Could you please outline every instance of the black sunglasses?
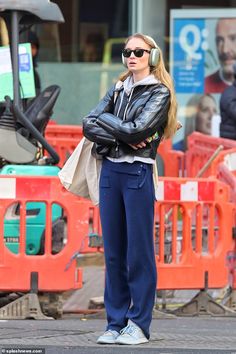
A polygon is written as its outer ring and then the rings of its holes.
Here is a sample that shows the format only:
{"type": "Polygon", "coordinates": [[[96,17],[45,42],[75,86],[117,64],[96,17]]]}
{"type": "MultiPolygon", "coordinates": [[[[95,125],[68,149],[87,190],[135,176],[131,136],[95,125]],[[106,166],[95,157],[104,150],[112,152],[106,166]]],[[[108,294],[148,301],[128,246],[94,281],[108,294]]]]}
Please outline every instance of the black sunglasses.
{"type": "Polygon", "coordinates": [[[130,57],[132,52],[134,53],[135,57],[142,57],[144,53],[145,52],[149,53],[152,51],[145,49],[133,49],[135,50],[128,49],[124,49],[122,52],[124,57],[128,58],[129,57],[130,57]]]}

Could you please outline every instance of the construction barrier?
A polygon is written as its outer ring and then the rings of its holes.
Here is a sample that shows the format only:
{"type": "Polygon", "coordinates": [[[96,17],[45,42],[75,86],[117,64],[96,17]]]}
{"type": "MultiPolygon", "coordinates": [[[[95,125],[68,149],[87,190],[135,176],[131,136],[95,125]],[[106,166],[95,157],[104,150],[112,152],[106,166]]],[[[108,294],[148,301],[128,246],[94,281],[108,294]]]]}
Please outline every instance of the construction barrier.
{"type": "Polygon", "coordinates": [[[210,176],[217,177],[217,179],[227,184],[230,188],[230,201],[235,203],[236,201],[236,148],[231,148],[233,149],[229,149],[221,151],[218,155],[211,163],[208,168],[207,174],[210,176]]]}
{"type": "MultiPolygon", "coordinates": [[[[53,124],[47,126],[45,134],[46,139],[51,146],[53,147],[60,157],[59,167],[62,167],[67,159],[73,151],[82,138],[83,137],[82,126],[66,125],[61,125],[53,124]]],[[[160,167],[163,171],[163,175],[167,176],[176,177],[183,176],[184,166],[184,153],[180,151],[172,150],[172,144],[171,139],[163,140],[158,148],[158,154],[160,157],[161,161],[158,161],[161,166],[160,167]]]]}
{"type": "Polygon", "coordinates": [[[83,126],[75,125],[66,125],[52,124],[48,124],[46,128],[45,135],[46,139],[51,138],[73,138],[78,140],[78,142],[80,141],[83,136],[82,127],[83,126]]]}
{"type": "MultiPolygon", "coordinates": [[[[73,260],[73,255],[89,251],[89,236],[101,236],[101,229],[98,208],[92,205],[90,201],[73,196],[62,187],[57,177],[34,177],[0,177],[0,195],[1,203],[0,208],[1,232],[3,236],[3,222],[7,209],[13,202],[21,204],[20,221],[20,251],[16,255],[10,252],[4,245],[3,237],[1,238],[0,257],[1,266],[0,271],[1,291],[30,291],[30,282],[31,272],[39,273],[38,286],[41,291],[58,291],[81,287],[81,277],[73,260]],[[25,255],[25,231],[27,219],[26,212],[26,202],[44,202],[47,207],[46,218],[45,255],[25,255]],[[52,255],[51,214],[51,207],[56,203],[62,207],[67,219],[67,238],[65,246],[58,254],[52,255]],[[24,269],[19,274],[16,269],[24,269]],[[71,260],[71,266],[67,266],[71,260]]],[[[205,276],[208,272],[208,285],[212,288],[224,287],[228,281],[228,270],[226,266],[226,254],[234,249],[234,242],[232,237],[233,219],[233,204],[228,202],[229,191],[226,185],[216,180],[200,179],[202,180],[178,178],[160,178],[158,189],[158,200],[155,214],[156,236],[155,240],[158,245],[157,264],[159,274],[158,289],[199,289],[204,287],[205,276]],[[169,247],[171,251],[168,255],[165,251],[169,247]]]]}
{"type": "Polygon", "coordinates": [[[163,162],[163,176],[174,177],[183,177],[184,169],[184,153],[181,151],[173,150],[172,147],[172,143],[171,139],[164,139],[160,144],[158,148],[157,153],[161,158],[163,162]]]}
{"type": "MultiPolygon", "coordinates": [[[[188,177],[196,177],[202,168],[213,154],[218,148],[220,145],[225,150],[227,149],[236,148],[236,141],[230,139],[218,138],[196,132],[193,132],[188,138],[188,148],[185,154],[185,162],[186,168],[185,175],[188,177]]],[[[207,177],[212,174],[208,168],[201,177],[207,177]]]]}
{"type": "Polygon", "coordinates": [[[236,209],[235,204],[234,202],[233,222],[233,235],[232,235],[235,242],[234,244],[234,248],[233,250],[228,252],[227,255],[227,265],[229,269],[229,290],[225,297],[224,304],[235,311],[236,313],[236,209]]]}
{"type": "Polygon", "coordinates": [[[155,240],[157,251],[158,289],[204,289],[207,277],[207,284],[209,288],[222,288],[228,284],[229,270],[227,266],[227,253],[235,248],[232,235],[233,223],[233,204],[228,202],[229,194],[228,188],[225,184],[213,179],[187,179],[181,178],[177,179],[169,178],[165,178],[159,180],[159,198],[156,204],[155,221],[155,230],[156,228],[155,240]]]}
{"type": "Polygon", "coordinates": [[[38,291],[51,291],[49,292],[63,291],[71,289],[77,289],[82,287],[82,270],[77,268],[74,255],[80,248],[86,232],[88,236],[88,222],[87,201],[84,202],[65,190],[57,177],[6,177],[0,176],[0,232],[1,236],[0,243],[0,291],[20,291],[27,292],[31,290],[32,286],[37,287],[38,291]],[[26,214],[26,204],[33,201],[46,204],[46,213],[45,252],[41,255],[27,255],[25,251],[26,247],[26,236],[27,218],[33,217],[26,214]],[[18,214],[20,236],[19,251],[16,255],[8,249],[4,243],[4,221],[11,205],[16,203],[20,205],[20,210],[18,214]],[[67,219],[67,238],[63,248],[58,254],[52,254],[52,206],[56,203],[62,207],[67,219]]]}
{"type": "Polygon", "coordinates": [[[49,124],[46,129],[45,133],[45,137],[47,141],[55,150],[58,154],[60,158],[59,167],[63,166],[65,162],[72,153],[77,145],[83,137],[82,127],[73,125],[65,125],[49,124]]]}

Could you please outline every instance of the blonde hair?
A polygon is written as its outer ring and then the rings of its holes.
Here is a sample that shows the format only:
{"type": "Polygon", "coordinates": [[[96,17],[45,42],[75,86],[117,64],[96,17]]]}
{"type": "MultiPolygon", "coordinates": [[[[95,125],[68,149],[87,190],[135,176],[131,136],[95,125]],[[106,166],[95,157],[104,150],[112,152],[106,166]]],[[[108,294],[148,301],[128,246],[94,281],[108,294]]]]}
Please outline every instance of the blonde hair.
{"type": "MultiPolygon", "coordinates": [[[[175,133],[177,128],[177,121],[176,117],[177,113],[177,102],[175,94],[173,82],[170,75],[166,70],[161,49],[159,48],[154,39],[149,36],[139,33],[129,36],[126,41],[125,45],[133,38],[139,38],[141,39],[152,48],[157,48],[160,52],[158,63],[154,66],[150,66],[150,72],[163,84],[169,89],[170,93],[170,105],[168,113],[168,119],[166,127],[164,133],[164,138],[168,138],[172,137],[175,133]]],[[[124,81],[127,77],[132,75],[131,71],[127,71],[119,76],[119,80],[124,81]]]]}

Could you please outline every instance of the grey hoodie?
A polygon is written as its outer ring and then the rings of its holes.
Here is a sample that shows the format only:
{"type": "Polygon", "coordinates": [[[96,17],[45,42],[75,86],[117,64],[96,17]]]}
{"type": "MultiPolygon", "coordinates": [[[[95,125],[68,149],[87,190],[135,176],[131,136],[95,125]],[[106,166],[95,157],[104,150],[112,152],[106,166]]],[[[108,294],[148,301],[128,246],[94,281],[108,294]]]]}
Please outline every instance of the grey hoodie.
{"type": "Polygon", "coordinates": [[[118,81],[117,86],[117,87],[122,88],[123,85],[123,89],[124,88],[121,99],[117,114],[119,117],[120,110],[122,106],[124,97],[124,93],[126,93],[126,94],[129,98],[124,111],[123,118],[121,119],[125,120],[126,112],[130,101],[132,97],[133,91],[136,86],[147,85],[151,85],[156,84],[161,82],[152,74],[150,74],[150,75],[141,80],[134,83],[133,80],[133,76],[129,76],[124,82],[118,81]]]}

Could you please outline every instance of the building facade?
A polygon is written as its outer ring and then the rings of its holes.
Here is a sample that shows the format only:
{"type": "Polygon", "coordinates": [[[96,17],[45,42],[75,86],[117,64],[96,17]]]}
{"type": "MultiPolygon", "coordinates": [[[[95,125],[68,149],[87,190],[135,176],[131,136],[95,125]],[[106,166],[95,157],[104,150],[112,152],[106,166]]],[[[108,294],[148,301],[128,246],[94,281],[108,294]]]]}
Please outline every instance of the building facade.
{"type": "MultiPolygon", "coordinates": [[[[96,0],[53,0],[61,9],[65,19],[65,24],[50,24],[38,25],[33,28],[39,39],[40,45],[37,70],[39,74],[42,88],[55,84],[61,85],[61,93],[54,111],[54,119],[61,124],[81,124],[82,117],[91,110],[124,69],[121,63],[121,51],[123,47],[125,38],[132,33],[139,32],[151,35],[162,49],[168,71],[170,67],[170,59],[172,55],[170,51],[172,38],[171,33],[171,11],[175,9],[192,11],[192,13],[200,9],[205,10],[221,8],[227,9],[236,8],[236,0],[219,0],[215,6],[208,0],[96,0]]],[[[1,45],[7,44],[7,35],[3,23],[0,21],[0,35],[1,45]]]]}

